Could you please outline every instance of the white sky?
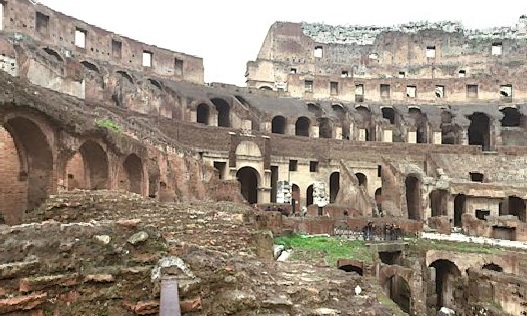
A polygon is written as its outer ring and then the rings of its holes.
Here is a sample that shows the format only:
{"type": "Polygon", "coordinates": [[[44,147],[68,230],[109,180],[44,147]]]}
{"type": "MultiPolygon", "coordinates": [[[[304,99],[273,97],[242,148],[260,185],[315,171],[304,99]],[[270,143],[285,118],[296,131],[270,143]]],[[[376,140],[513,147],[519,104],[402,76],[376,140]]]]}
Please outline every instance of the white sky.
{"type": "Polygon", "coordinates": [[[484,28],[494,26],[513,26],[518,22],[520,15],[527,14],[527,1],[512,0],[492,1],[476,1],[450,0],[433,1],[411,0],[380,0],[359,2],[348,0],[268,0],[264,1],[210,0],[156,0],[140,1],[118,0],[39,0],[45,5],[53,9],[116,33],[147,43],[172,50],[202,57],[204,61],[206,82],[222,82],[245,86],[244,75],[247,61],[255,59],[270,26],[274,21],[309,22],[322,22],[335,25],[342,24],[378,25],[386,26],[413,21],[423,21],[460,20],[466,28],[484,28]]]}

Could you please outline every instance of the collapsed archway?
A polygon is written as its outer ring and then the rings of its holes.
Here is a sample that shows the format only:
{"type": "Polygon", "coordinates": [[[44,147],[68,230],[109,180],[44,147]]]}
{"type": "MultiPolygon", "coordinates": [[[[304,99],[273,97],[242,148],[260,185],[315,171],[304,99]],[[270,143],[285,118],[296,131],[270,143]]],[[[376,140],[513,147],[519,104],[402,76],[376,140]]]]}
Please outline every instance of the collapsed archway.
{"type": "Polygon", "coordinates": [[[259,174],[254,168],[250,167],[243,167],[237,171],[236,176],[240,184],[240,190],[242,195],[246,200],[248,202],[252,204],[258,203],[258,184],[259,174]]]}
{"type": "Polygon", "coordinates": [[[306,117],[302,116],[297,119],[295,126],[295,134],[296,136],[300,136],[309,137],[309,132],[311,123],[309,119],[306,117]]]}
{"type": "Polygon", "coordinates": [[[407,208],[408,218],[412,220],[420,220],[420,186],[419,179],[414,176],[408,176],[405,181],[406,195],[407,208]]]}
{"type": "Polygon", "coordinates": [[[24,117],[14,117],[7,120],[4,124],[4,128],[0,128],[0,162],[0,188],[6,188],[6,192],[2,196],[2,203],[0,203],[0,213],[3,214],[4,220],[7,224],[15,224],[21,221],[25,210],[34,209],[44,202],[53,188],[53,152],[44,132],[39,125],[32,120],[24,117]]]}
{"type": "Polygon", "coordinates": [[[471,122],[468,131],[469,145],[477,145],[482,146],[482,150],[486,151],[490,150],[490,120],[489,116],[485,114],[480,112],[476,112],[469,116],[468,117],[471,122]]]}
{"type": "Polygon", "coordinates": [[[457,227],[461,227],[462,225],[462,216],[465,212],[466,202],[466,195],[462,194],[459,194],[455,196],[454,201],[454,226],[457,227]]]}
{"type": "Polygon", "coordinates": [[[459,282],[459,278],[461,277],[461,273],[459,269],[451,260],[440,259],[435,261],[428,266],[435,269],[435,290],[437,297],[437,301],[436,308],[439,309],[442,307],[446,307],[454,309],[456,300],[455,292],[456,286],[459,282]]]}
{"type": "Polygon", "coordinates": [[[141,159],[135,154],[129,154],[123,162],[119,176],[119,188],[138,194],[142,194],[143,180],[143,165],[141,159]]]}
{"type": "Polygon", "coordinates": [[[363,276],[363,268],[355,265],[349,264],[348,265],[344,265],[339,267],[339,269],[344,271],[347,272],[354,272],[361,276],[363,276]]]}
{"type": "Polygon", "coordinates": [[[78,151],[68,162],[66,167],[67,183],[68,191],[75,188],[92,190],[106,189],[108,180],[108,168],[109,166],[106,152],[104,150],[97,142],[90,140],[86,140],[78,151]]]}
{"type": "Polygon", "coordinates": [[[207,104],[203,104],[203,103],[198,105],[196,110],[197,118],[197,123],[205,124],[206,125],[210,125],[209,121],[210,119],[210,112],[209,107],[207,104]]]}
{"type": "Polygon", "coordinates": [[[231,127],[230,120],[230,107],[228,103],[224,100],[219,98],[213,98],[211,101],[215,106],[218,113],[218,123],[217,125],[221,127],[231,127]]]}
{"type": "Polygon", "coordinates": [[[338,193],[340,189],[340,173],[338,172],[333,172],[330,176],[330,203],[335,203],[338,193]]]}
{"type": "Polygon", "coordinates": [[[384,288],[386,293],[388,297],[400,307],[405,313],[410,313],[410,305],[411,291],[408,283],[403,277],[396,275],[392,275],[394,276],[388,278],[385,283],[384,288]]]}
{"type": "Polygon", "coordinates": [[[278,115],[273,118],[271,123],[272,127],[272,133],[279,134],[285,134],[286,128],[286,118],[282,116],[278,115]]]}

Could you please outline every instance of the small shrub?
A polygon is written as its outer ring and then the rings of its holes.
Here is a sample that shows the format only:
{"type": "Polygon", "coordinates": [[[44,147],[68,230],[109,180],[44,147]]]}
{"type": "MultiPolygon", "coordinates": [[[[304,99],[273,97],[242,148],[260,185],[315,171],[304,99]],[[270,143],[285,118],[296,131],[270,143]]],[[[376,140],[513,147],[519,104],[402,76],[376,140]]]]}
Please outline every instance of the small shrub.
{"type": "Polygon", "coordinates": [[[100,120],[97,122],[97,126],[99,127],[109,129],[118,132],[121,130],[121,127],[116,123],[112,120],[107,118],[107,119],[100,120]]]}

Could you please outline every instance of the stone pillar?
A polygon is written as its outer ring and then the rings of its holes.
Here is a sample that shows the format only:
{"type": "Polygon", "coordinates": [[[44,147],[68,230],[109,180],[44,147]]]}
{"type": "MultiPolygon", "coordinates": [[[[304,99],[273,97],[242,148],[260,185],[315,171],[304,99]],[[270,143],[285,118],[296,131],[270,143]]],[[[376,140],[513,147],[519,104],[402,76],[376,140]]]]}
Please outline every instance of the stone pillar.
{"type": "Polygon", "coordinates": [[[197,122],[197,111],[190,111],[190,122],[197,122]]]}
{"type": "Polygon", "coordinates": [[[409,143],[415,143],[413,144],[417,143],[417,132],[415,131],[410,131],[408,132],[407,141],[409,143]]]}
{"type": "Polygon", "coordinates": [[[433,136],[432,143],[435,144],[442,144],[442,132],[440,131],[433,131],[433,136]]]}
{"type": "Polygon", "coordinates": [[[366,129],[362,128],[358,130],[358,136],[357,140],[362,141],[366,141],[366,129]]]}
{"type": "Polygon", "coordinates": [[[310,131],[310,137],[313,138],[319,138],[319,126],[313,126],[315,125],[311,126],[310,131]]]}
{"type": "Polygon", "coordinates": [[[469,145],[468,127],[463,126],[461,132],[461,137],[460,144],[463,145],[469,145]]]}
{"type": "Polygon", "coordinates": [[[393,130],[389,129],[385,129],[384,131],[383,129],[383,134],[382,141],[385,142],[389,142],[389,143],[393,142],[393,130]]]}
{"type": "Polygon", "coordinates": [[[342,139],[342,127],[338,126],[340,127],[336,127],[334,133],[335,133],[334,138],[337,139],[342,139]]]}
{"type": "Polygon", "coordinates": [[[166,276],[161,279],[160,310],[160,316],[181,316],[180,301],[178,290],[178,285],[177,280],[175,276],[166,276]]]}
{"type": "Polygon", "coordinates": [[[295,135],[295,129],[296,125],[294,124],[288,124],[286,128],[286,135],[295,135]]]}

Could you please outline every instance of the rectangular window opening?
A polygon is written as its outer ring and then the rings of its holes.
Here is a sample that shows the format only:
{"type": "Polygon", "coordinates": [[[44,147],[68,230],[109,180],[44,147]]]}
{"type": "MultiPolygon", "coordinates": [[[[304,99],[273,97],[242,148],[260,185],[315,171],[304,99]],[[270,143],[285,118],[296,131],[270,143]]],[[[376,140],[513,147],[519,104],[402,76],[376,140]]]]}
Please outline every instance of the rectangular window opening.
{"type": "Polygon", "coordinates": [[[75,33],[75,46],[82,48],[86,48],[86,45],[87,31],[84,30],[79,28],[76,28],[75,33]]]}
{"type": "Polygon", "coordinates": [[[359,84],[355,86],[355,102],[363,102],[364,100],[364,86],[363,84],[359,84]]]}
{"type": "Polygon", "coordinates": [[[350,77],[350,75],[349,71],[343,70],[341,73],[341,77],[344,78],[350,77]]]}
{"type": "Polygon", "coordinates": [[[318,172],[319,166],[319,162],[317,161],[310,161],[310,172],[318,172]]]}
{"type": "Polygon", "coordinates": [[[115,40],[112,39],[112,56],[119,58],[121,58],[122,54],[122,42],[115,40]]]}
{"type": "Polygon", "coordinates": [[[385,99],[389,99],[390,97],[391,92],[391,88],[389,84],[381,84],[380,87],[380,94],[381,98],[385,99]]]}
{"type": "Polygon", "coordinates": [[[490,210],[483,210],[479,209],[475,211],[475,217],[481,220],[485,220],[486,222],[486,217],[489,216],[490,216],[490,210]]]}
{"type": "Polygon", "coordinates": [[[483,182],[484,178],[484,175],[482,173],[476,172],[470,172],[469,174],[472,182],[483,182]]]}
{"type": "Polygon", "coordinates": [[[426,57],[429,58],[435,58],[436,56],[436,47],[434,46],[427,46],[426,51],[426,57]]]}
{"type": "Polygon", "coordinates": [[[407,86],[406,89],[406,96],[409,98],[416,98],[417,96],[417,90],[416,86],[407,86]]]}
{"type": "Polygon", "coordinates": [[[382,175],[382,166],[380,165],[378,165],[377,172],[377,177],[381,177],[382,175]]]}
{"type": "Polygon", "coordinates": [[[174,63],[175,75],[177,76],[181,76],[183,75],[184,61],[181,59],[175,58],[175,65],[174,63]]]}
{"type": "Polygon", "coordinates": [[[459,70],[458,76],[459,78],[463,78],[466,77],[466,70],[459,70]]]}
{"type": "Polygon", "coordinates": [[[479,86],[478,85],[474,85],[470,84],[471,85],[467,85],[467,98],[471,98],[474,99],[478,98],[479,88],[479,86]]]}
{"type": "Polygon", "coordinates": [[[296,74],[297,73],[297,69],[295,68],[291,68],[290,70],[290,74],[296,74]]]}
{"type": "Polygon", "coordinates": [[[308,92],[313,92],[313,81],[311,80],[305,80],[305,91],[308,92]]]}
{"type": "Polygon", "coordinates": [[[406,77],[406,73],[403,71],[398,73],[398,78],[405,78],[406,77]]]}
{"type": "Polygon", "coordinates": [[[213,166],[214,164],[214,167],[218,172],[219,179],[222,180],[224,179],[224,177],[226,166],[226,162],[220,162],[214,161],[213,166]]]}
{"type": "Polygon", "coordinates": [[[444,86],[440,85],[436,85],[435,88],[435,94],[436,98],[443,98],[445,97],[444,92],[444,86]]]}
{"type": "Polygon", "coordinates": [[[338,82],[330,82],[330,94],[333,95],[338,95],[339,93],[339,91],[338,82]]]}
{"type": "Polygon", "coordinates": [[[500,42],[496,42],[492,44],[492,48],[491,52],[493,56],[497,56],[502,55],[502,43],[500,42]]]}
{"type": "Polygon", "coordinates": [[[143,51],[142,58],[142,65],[145,67],[152,67],[153,55],[154,54],[148,51],[143,51]]]}
{"type": "Polygon", "coordinates": [[[512,93],[513,93],[511,84],[505,84],[507,85],[502,85],[501,84],[499,94],[500,92],[500,98],[504,100],[510,100],[512,103],[512,93]]]}
{"type": "Polygon", "coordinates": [[[5,7],[6,5],[4,1],[0,1],[0,30],[3,30],[4,28],[4,15],[5,7]]]}
{"type": "Polygon", "coordinates": [[[290,160],[289,163],[289,171],[297,171],[298,169],[298,161],[296,160],[290,160]]]}
{"type": "Polygon", "coordinates": [[[379,55],[376,53],[370,53],[372,54],[368,54],[370,55],[368,56],[370,60],[377,60],[379,59],[379,55]]]}
{"type": "Polygon", "coordinates": [[[49,33],[49,16],[44,14],[40,12],[36,12],[35,23],[35,28],[37,32],[41,34],[46,35],[49,33]]]}
{"type": "Polygon", "coordinates": [[[316,46],[314,50],[314,57],[317,58],[322,58],[323,56],[323,47],[321,46],[316,46]]]}

